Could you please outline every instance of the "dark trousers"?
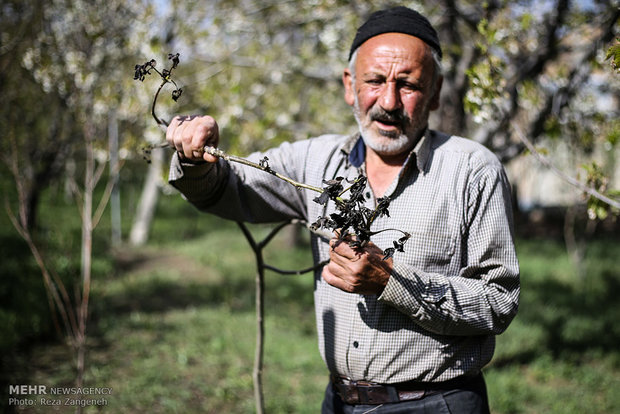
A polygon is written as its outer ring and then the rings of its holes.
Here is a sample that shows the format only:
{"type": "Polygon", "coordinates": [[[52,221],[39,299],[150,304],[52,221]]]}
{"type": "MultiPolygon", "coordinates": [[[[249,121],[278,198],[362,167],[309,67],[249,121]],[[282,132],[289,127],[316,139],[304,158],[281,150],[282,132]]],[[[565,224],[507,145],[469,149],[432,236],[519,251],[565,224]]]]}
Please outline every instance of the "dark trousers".
{"type": "Polygon", "coordinates": [[[362,414],[366,413],[381,414],[480,414],[489,414],[488,400],[485,382],[483,376],[479,375],[470,385],[456,389],[432,393],[419,400],[407,401],[378,405],[352,405],[344,403],[336,392],[331,382],[327,386],[322,407],[322,414],[362,414]]]}

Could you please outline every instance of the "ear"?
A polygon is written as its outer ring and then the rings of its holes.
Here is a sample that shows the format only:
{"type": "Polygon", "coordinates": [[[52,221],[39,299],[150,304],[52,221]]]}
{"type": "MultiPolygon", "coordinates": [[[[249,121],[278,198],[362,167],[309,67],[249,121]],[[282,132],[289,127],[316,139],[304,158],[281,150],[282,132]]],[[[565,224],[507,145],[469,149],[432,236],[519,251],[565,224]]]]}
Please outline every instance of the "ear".
{"type": "Polygon", "coordinates": [[[429,107],[431,111],[437,110],[439,108],[440,104],[440,94],[443,82],[443,76],[439,76],[437,80],[436,79],[435,90],[434,96],[431,99],[430,107],[429,107]]]}
{"type": "Polygon", "coordinates": [[[353,78],[349,69],[347,67],[343,73],[342,79],[345,90],[344,97],[345,101],[348,105],[353,106],[355,101],[355,91],[353,83],[353,78]]]}

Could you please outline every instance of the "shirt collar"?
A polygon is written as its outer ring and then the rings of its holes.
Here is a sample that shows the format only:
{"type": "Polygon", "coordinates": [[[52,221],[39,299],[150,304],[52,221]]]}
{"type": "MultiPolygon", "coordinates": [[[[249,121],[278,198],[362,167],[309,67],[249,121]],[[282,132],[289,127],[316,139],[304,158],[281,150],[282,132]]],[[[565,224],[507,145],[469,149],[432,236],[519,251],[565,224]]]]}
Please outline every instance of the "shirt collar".
{"type": "Polygon", "coordinates": [[[356,168],[360,168],[365,161],[366,149],[363,139],[360,135],[355,142],[348,155],[348,159],[350,164],[356,168]]]}
{"type": "MultiPolygon", "coordinates": [[[[424,173],[430,152],[432,138],[434,131],[427,129],[422,137],[411,152],[402,167],[408,167],[415,159],[415,164],[419,172],[424,173]]],[[[354,167],[359,168],[362,166],[365,160],[366,148],[361,135],[358,133],[349,137],[343,146],[342,151],[348,158],[348,162],[354,167]]]]}

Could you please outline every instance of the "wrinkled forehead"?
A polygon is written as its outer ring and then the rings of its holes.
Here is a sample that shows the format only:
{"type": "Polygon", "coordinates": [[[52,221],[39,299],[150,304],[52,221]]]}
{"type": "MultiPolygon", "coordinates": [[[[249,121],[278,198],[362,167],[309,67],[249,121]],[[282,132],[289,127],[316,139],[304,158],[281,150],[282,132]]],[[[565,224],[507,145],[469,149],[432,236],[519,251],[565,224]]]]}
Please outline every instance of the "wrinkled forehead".
{"type": "Polygon", "coordinates": [[[358,53],[356,65],[356,71],[361,72],[368,70],[377,70],[381,68],[398,68],[399,72],[411,73],[412,72],[420,72],[432,68],[433,62],[432,53],[430,48],[425,42],[418,38],[410,35],[399,33],[387,33],[379,35],[368,40],[360,46],[358,53]]]}

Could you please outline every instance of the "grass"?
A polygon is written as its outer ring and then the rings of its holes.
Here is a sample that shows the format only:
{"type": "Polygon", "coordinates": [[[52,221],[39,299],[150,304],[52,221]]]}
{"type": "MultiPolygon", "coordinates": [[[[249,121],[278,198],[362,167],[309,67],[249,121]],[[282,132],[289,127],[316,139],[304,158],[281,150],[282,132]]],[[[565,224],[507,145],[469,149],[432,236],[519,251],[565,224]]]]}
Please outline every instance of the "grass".
{"type": "Polygon", "coordinates": [[[620,253],[620,244],[610,240],[600,240],[590,245],[586,266],[589,272],[583,280],[577,277],[561,243],[545,240],[521,240],[518,245],[522,274],[522,290],[520,312],[508,330],[499,337],[495,357],[486,372],[493,413],[610,413],[620,411],[620,399],[616,391],[620,385],[620,356],[617,345],[620,333],[617,323],[620,313],[617,303],[616,294],[620,278],[616,259],[620,253]]]}
{"type": "MultiPolygon", "coordinates": [[[[103,412],[163,413],[190,412],[221,413],[254,413],[252,378],[255,327],[254,304],[254,258],[237,226],[202,215],[178,199],[166,198],[160,204],[149,246],[140,250],[124,248],[110,254],[100,242],[93,289],[89,338],[87,385],[114,389],[103,412]]],[[[561,243],[554,240],[519,240],[518,247],[522,270],[522,291],[520,313],[505,334],[499,336],[495,359],[485,371],[493,413],[620,413],[620,398],[615,390],[620,388],[620,355],[616,346],[620,337],[620,313],[615,296],[620,284],[617,262],[620,246],[617,240],[597,240],[588,247],[585,279],[577,277],[561,243]]],[[[318,354],[312,299],[312,276],[283,276],[268,272],[266,292],[265,397],[267,413],[318,413],[328,375],[318,354]]],[[[74,374],[71,356],[67,348],[52,340],[17,350],[9,366],[9,383],[71,386],[74,374]]],[[[307,248],[289,250],[284,236],[276,238],[266,251],[267,262],[285,268],[301,268],[311,263],[307,248]]],[[[17,412],[42,413],[51,411],[42,407],[20,408],[17,412]]],[[[256,234],[265,234],[266,228],[254,227],[256,234]]],[[[65,407],[57,412],[74,412],[72,407],[65,407]]],[[[66,259],[66,270],[75,264],[66,259]]],[[[86,412],[99,411],[92,406],[86,412]]]]}

